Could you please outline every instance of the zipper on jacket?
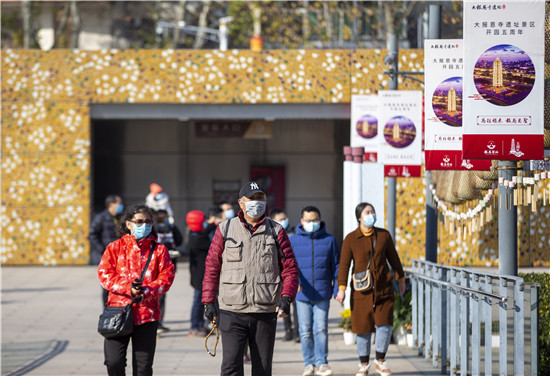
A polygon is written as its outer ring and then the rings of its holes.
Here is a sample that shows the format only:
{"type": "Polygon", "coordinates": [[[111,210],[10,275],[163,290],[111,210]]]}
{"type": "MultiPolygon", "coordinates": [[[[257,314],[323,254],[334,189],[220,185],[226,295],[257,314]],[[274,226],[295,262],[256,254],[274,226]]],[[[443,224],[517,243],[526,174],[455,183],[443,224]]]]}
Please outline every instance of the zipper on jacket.
{"type": "Polygon", "coordinates": [[[314,233],[311,233],[312,249],[312,277],[313,295],[313,300],[316,301],[315,279],[315,271],[314,252],[314,233]]]}

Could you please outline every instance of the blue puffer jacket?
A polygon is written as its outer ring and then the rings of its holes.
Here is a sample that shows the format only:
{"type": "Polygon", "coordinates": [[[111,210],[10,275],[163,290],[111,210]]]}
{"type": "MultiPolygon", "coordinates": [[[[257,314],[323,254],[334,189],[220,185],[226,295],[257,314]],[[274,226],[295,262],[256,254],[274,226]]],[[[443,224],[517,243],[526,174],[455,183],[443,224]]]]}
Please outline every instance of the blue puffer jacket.
{"type": "Polygon", "coordinates": [[[336,240],[334,236],[326,232],[325,222],[321,222],[321,226],[319,230],[313,233],[306,232],[301,224],[296,229],[296,234],[290,237],[291,243],[299,269],[299,280],[301,289],[296,296],[296,300],[307,301],[330,300],[332,296],[336,296],[338,291],[337,281],[340,253],[336,240]]]}

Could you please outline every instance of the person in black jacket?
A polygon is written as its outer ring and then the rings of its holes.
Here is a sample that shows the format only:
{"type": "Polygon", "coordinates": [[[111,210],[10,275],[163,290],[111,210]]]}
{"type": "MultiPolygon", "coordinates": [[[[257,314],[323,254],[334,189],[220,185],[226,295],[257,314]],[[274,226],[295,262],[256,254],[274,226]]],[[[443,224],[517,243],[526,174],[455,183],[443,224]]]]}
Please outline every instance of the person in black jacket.
{"type": "MultiPolygon", "coordinates": [[[[174,271],[177,272],[177,259],[180,254],[177,249],[183,242],[183,235],[177,226],[171,221],[170,216],[167,210],[162,209],[154,212],[154,227],[157,233],[157,242],[166,246],[169,251],[171,259],[174,265],[174,271]]],[[[161,315],[157,332],[159,335],[165,331],[169,331],[170,329],[164,325],[165,310],[166,304],[166,294],[163,294],[159,299],[161,315]]]]}
{"type": "MultiPolygon", "coordinates": [[[[107,196],[105,200],[105,209],[94,217],[91,224],[88,238],[90,242],[90,265],[98,265],[105,250],[108,245],[119,238],[116,231],[120,217],[124,209],[122,198],[120,196],[112,194],[107,196]]],[[[108,291],[103,289],[103,301],[104,305],[107,303],[108,291]]]]}
{"type": "Polygon", "coordinates": [[[187,246],[187,250],[189,255],[189,263],[191,279],[191,284],[194,289],[194,297],[191,312],[191,328],[188,336],[207,336],[207,330],[205,327],[204,310],[201,302],[202,294],[202,286],[205,269],[205,261],[207,256],[211,241],[206,230],[208,225],[205,219],[205,215],[200,211],[194,210],[187,213],[186,218],[186,222],[190,230],[187,246]]]}

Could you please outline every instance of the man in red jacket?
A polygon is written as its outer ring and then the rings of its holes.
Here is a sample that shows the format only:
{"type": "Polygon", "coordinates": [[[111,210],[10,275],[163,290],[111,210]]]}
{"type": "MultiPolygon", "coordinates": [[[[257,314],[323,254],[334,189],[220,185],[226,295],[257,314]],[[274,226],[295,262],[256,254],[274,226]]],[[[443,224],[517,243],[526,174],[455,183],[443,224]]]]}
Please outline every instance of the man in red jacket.
{"type": "Polygon", "coordinates": [[[277,322],[277,317],[284,317],[289,314],[290,303],[294,300],[298,286],[298,269],[288,237],[282,226],[265,216],[266,196],[262,188],[255,182],[248,182],[240,190],[238,203],[241,210],[235,218],[222,222],[216,231],[206,261],[206,267],[203,283],[202,301],[205,305],[205,316],[212,321],[218,321],[223,343],[223,357],[220,375],[244,375],[243,357],[247,340],[250,348],[253,376],[270,376],[272,372],[272,362],[277,322]],[[219,315],[215,310],[214,302],[218,293],[219,315]]]}

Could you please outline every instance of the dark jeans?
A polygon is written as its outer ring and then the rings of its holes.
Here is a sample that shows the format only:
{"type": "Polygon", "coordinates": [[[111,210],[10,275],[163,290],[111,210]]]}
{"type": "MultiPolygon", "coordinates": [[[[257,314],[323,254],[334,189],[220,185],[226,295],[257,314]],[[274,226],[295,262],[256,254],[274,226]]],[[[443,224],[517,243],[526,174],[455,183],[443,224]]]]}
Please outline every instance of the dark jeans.
{"type": "Polygon", "coordinates": [[[221,368],[221,376],[240,376],[244,375],[243,358],[247,341],[248,340],[250,351],[252,370],[252,376],[272,376],[272,363],[276,330],[277,322],[277,313],[238,313],[224,310],[220,310],[219,317],[219,328],[221,333],[223,346],[223,356],[221,368]]]}
{"type": "Polygon", "coordinates": [[[191,329],[202,329],[204,326],[205,317],[204,319],[204,307],[202,303],[201,304],[202,291],[194,288],[194,296],[191,311],[191,329]]]}
{"type": "Polygon", "coordinates": [[[104,344],[105,363],[109,376],[126,376],[125,368],[127,363],[126,355],[130,339],[132,339],[132,358],[133,376],[150,376],[154,373],[152,368],[156,344],[158,322],[151,322],[136,326],[135,325],[133,333],[129,336],[112,339],[105,339],[104,344]]]}

